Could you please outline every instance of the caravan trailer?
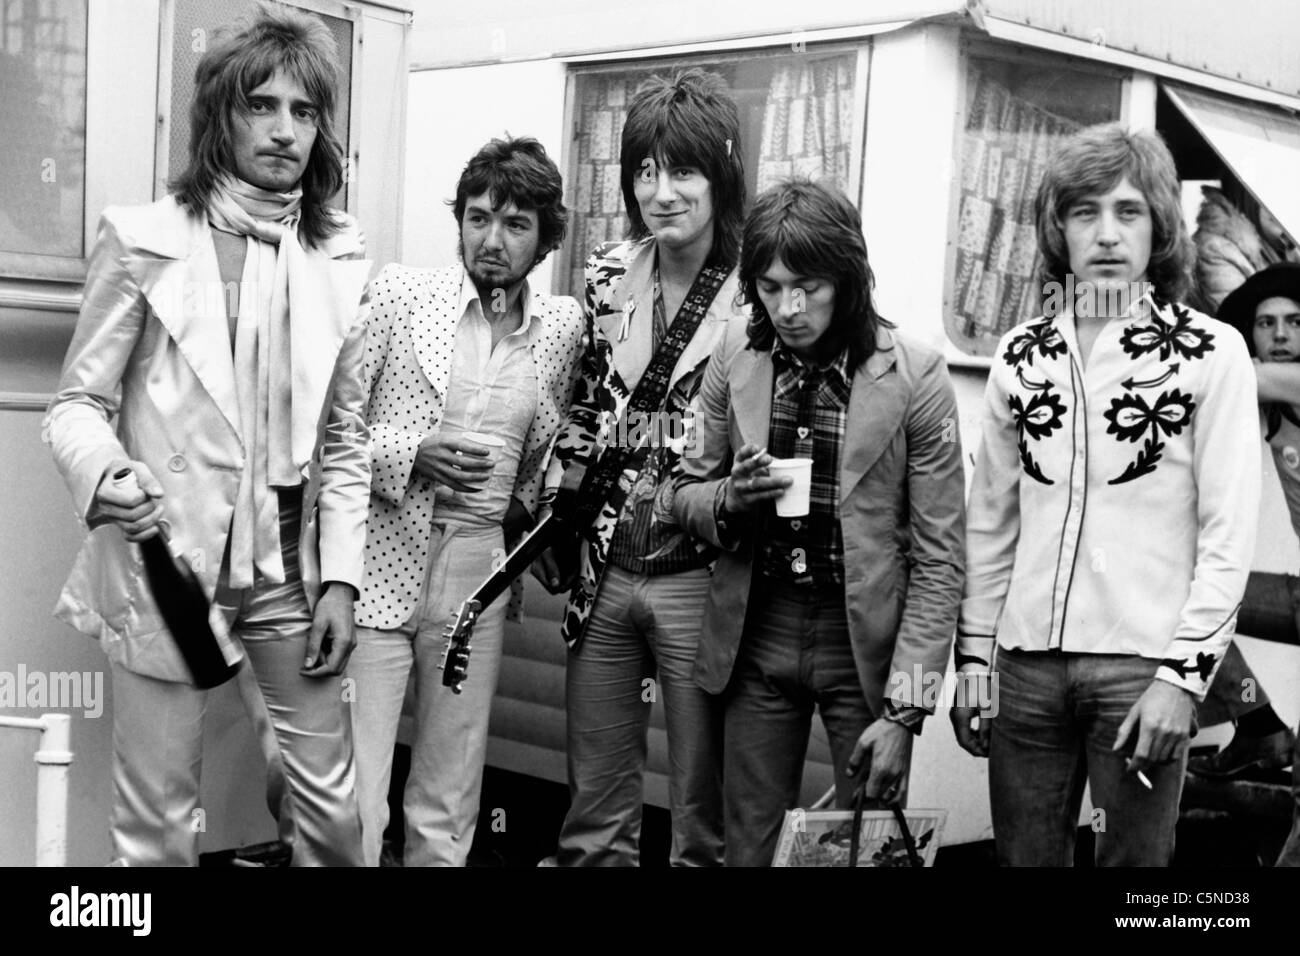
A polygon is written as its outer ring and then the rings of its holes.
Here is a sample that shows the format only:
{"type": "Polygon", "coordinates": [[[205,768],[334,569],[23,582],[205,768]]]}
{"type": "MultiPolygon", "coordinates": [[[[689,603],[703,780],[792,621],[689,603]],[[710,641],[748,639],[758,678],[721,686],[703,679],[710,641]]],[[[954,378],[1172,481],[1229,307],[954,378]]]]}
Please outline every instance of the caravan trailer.
{"type": "MultiPolygon", "coordinates": [[[[596,244],[625,235],[618,162],[625,104],[646,76],[699,66],[722,74],[738,103],[750,196],[783,177],[805,175],[833,181],[859,205],[876,281],[877,308],[903,331],[944,349],[956,388],[969,475],[978,444],[978,423],[990,357],[1002,332],[1040,313],[1032,198],[1055,139],[1084,125],[1113,120],[1162,132],[1177,160],[1191,229],[1206,185],[1271,211],[1292,236],[1300,235],[1300,62],[1294,51],[1300,11],[1282,0],[1227,4],[1217,0],[932,2],[811,0],[797,4],[613,2],[537,6],[523,2],[459,9],[417,4],[411,57],[402,257],[409,265],[440,266],[455,261],[455,224],[444,205],[464,161],[483,141],[505,133],[536,136],[559,160],[572,217],[567,245],[539,267],[533,282],[581,298],[583,259],[596,244]]],[[[557,639],[561,603],[534,587],[527,594],[525,627],[509,637],[493,719],[489,763],[564,782],[563,648],[557,639]]],[[[991,838],[985,764],[958,749],[941,702],[915,747],[909,803],[948,808],[945,845],[991,838]]],[[[1300,711],[1300,648],[1247,637],[1241,643],[1284,719],[1294,726],[1300,711]]],[[[1295,574],[1300,555],[1268,454],[1255,570],[1295,574]]],[[[666,741],[660,712],[652,718],[647,801],[667,806],[666,741]]],[[[829,750],[816,723],[802,795],[811,803],[830,783],[829,750]]]]}
{"type": "MultiPolygon", "coordinates": [[[[580,296],[582,262],[592,246],[625,230],[616,166],[624,104],[645,76],[697,65],[723,74],[740,106],[750,193],[794,173],[832,180],[860,206],[881,312],[909,334],[943,348],[957,392],[967,462],[976,454],[981,398],[993,347],[1003,332],[1037,313],[1032,198],[1044,157],[1057,136],[1105,119],[1160,130],[1176,156],[1192,222],[1206,186],[1228,193],[1255,217],[1269,212],[1292,237],[1300,235],[1300,61],[1293,50],[1300,12],[1289,0],[1092,0],[806,0],[796,5],[736,2],[502,1],[489,6],[416,0],[283,0],[323,15],[343,50],[349,175],[340,203],[361,220],[376,267],[392,260],[433,268],[456,261],[456,228],[447,203],[465,160],[487,139],[506,133],[538,137],[560,164],[572,217],[567,244],[533,273],[535,288],[580,296]]],[[[41,435],[41,420],[75,323],[86,260],[103,207],[159,198],[184,153],[192,70],[212,28],[243,10],[245,0],[0,0],[0,124],[21,134],[0,148],[0,315],[0,483],[6,502],[0,561],[6,612],[0,622],[0,670],[93,675],[107,670],[101,650],[49,616],[83,533],[41,435]]],[[[564,782],[564,649],[558,637],[560,601],[531,586],[522,624],[510,630],[493,717],[489,765],[555,782],[564,782]]],[[[249,729],[233,687],[214,692],[208,720],[201,847],[206,853],[275,839],[264,804],[249,729]]],[[[985,766],[956,747],[942,703],[916,746],[909,801],[948,809],[945,845],[990,839],[985,766]]],[[[111,700],[72,712],[68,860],[90,866],[107,861],[111,700]]],[[[1300,716],[1300,647],[1247,634],[1241,646],[1288,724],[1300,716]]],[[[1264,455],[1264,494],[1255,571],[1295,574],[1300,558],[1269,456],[1264,455]]],[[[29,785],[18,777],[0,825],[0,864],[31,863],[35,775],[29,785]]],[[[655,708],[646,801],[667,805],[663,718],[655,708]]],[[[810,747],[804,797],[810,803],[830,782],[828,751],[819,729],[810,747]]],[[[0,767],[30,766],[31,740],[0,733],[0,767]]],[[[34,717],[49,707],[5,704],[8,716],[34,717]]]]}

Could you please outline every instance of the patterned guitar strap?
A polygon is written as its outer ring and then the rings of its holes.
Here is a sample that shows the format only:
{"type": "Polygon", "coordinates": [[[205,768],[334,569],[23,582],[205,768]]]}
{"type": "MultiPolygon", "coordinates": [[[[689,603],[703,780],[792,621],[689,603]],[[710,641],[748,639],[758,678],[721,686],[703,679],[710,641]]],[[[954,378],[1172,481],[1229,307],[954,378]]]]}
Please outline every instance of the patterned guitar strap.
{"type": "MultiPolygon", "coordinates": [[[[625,413],[625,421],[645,420],[645,416],[658,411],[667,393],[672,373],[681,355],[692,338],[729,274],[729,270],[707,265],[698,274],[660,345],[630,398],[625,413]]],[[[628,468],[640,468],[650,452],[649,443],[636,447],[608,446],[596,465],[587,471],[578,491],[571,520],[565,523],[577,530],[590,528],[606,502],[612,504],[616,513],[622,508],[627,493],[618,485],[618,478],[628,468]]]]}

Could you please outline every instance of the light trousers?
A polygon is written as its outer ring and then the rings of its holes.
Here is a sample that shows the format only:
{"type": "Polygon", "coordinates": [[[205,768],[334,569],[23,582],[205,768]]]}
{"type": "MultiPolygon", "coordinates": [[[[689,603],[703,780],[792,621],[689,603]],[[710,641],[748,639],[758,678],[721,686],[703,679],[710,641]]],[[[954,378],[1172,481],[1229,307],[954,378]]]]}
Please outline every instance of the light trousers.
{"type": "Polygon", "coordinates": [[[389,814],[387,802],[395,741],[408,682],[414,671],[417,699],[411,766],[403,797],[406,866],[465,866],[477,823],[491,704],[498,680],[508,592],[483,611],[473,630],[467,676],[460,695],[442,685],[441,660],[445,644],[444,630],[460,605],[490,573],[504,543],[500,526],[477,528],[435,522],[424,584],[412,616],[400,629],[358,628],[358,644],[349,662],[348,675],[354,682],[351,701],[357,756],[357,791],[361,810],[365,863],[377,867],[389,814]]]}
{"type": "MultiPolygon", "coordinates": [[[[287,517],[281,528],[287,581],[279,586],[264,582],[257,573],[253,589],[231,590],[224,565],[213,602],[225,613],[233,638],[241,644],[247,660],[235,678],[268,765],[268,805],[279,822],[280,839],[292,847],[292,865],[361,865],[361,829],[355,796],[351,729],[340,678],[301,676],[312,619],[298,574],[296,522],[287,517]]],[[[198,857],[198,835],[207,825],[199,804],[203,719],[209,693],[191,686],[136,674],[116,663],[112,665],[114,741],[112,835],[116,859],[130,865],[196,865],[198,857]]]]}

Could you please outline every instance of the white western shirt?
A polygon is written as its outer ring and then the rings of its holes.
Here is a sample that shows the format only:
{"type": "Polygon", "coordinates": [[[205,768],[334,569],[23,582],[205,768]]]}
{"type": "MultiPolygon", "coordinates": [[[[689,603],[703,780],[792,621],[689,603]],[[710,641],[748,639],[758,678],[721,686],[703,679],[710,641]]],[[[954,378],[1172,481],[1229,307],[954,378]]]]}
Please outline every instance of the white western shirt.
{"type": "Polygon", "coordinates": [[[988,381],[982,448],[976,465],[967,517],[967,577],[958,628],[957,663],[962,670],[988,670],[995,644],[1007,649],[1134,655],[1163,662],[1155,675],[1202,698],[1232,634],[1254,551],[1260,479],[1255,377],[1244,341],[1232,327],[1179,305],[1139,306],[1134,317],[1113,319],[1102,327],[1084,369],[1072,317],[1040,318],[1013,329],[1000,341],[988,381]]]}

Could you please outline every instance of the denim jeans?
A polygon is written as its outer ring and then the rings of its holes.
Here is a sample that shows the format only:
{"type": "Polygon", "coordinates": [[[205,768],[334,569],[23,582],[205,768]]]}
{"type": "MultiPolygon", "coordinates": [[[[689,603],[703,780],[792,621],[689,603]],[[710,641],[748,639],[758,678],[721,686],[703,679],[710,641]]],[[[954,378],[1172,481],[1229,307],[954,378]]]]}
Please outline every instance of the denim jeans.
{"type": "Polygon", "coordinates": [[[859,678],[850,641],[843,594],[775,585],[761,578],[751,597],[752,604],[732,677],[726,691],[724,795],[726,822],[726,866],[770,866],[786,811],[797,805],[814,708],[818,709],[827,732],[834,767],[839,807],[848,807],[854,782],[847,777],[845,769],[855,743],[872,719],[859,678]]]}
{"type": "Polygon", "coordinates": [[[557,861],[562,866],[636,866],[639,862],[639,841],[649,718],[654,695],[662,695],[667,726],[672,824],[671,863],[676,866],[719,866],[722,858],[721,772],[721,703],[694,684],[693,666],[710,579],[708,569],[653,576],[634,575],[612,564],[606,571],[581,646],[569,658],[566,681],[568,769],[571,804],[560,834],[557,861]]]}
{"type": "Polygon", "coordinates": [[[1137,740],[1133,733],[1120,753],[1112,750],[1119,728],[1130,709],[1150,685],[1160,662],[1134,656],[998,650],[995,665],[999,681],[998,713],[993,720],[989,762],[991,804],[997,855],[1002,866],[1071,866],[1084,783],[1091,785],[1097,866],[1166,866],[1171,862],[1187,756],[1185,746],[1171,762],[1145,770],[1153,789],[1147,790],[1134,774],[1125,772],[1125,762],[1137,740]]]}

